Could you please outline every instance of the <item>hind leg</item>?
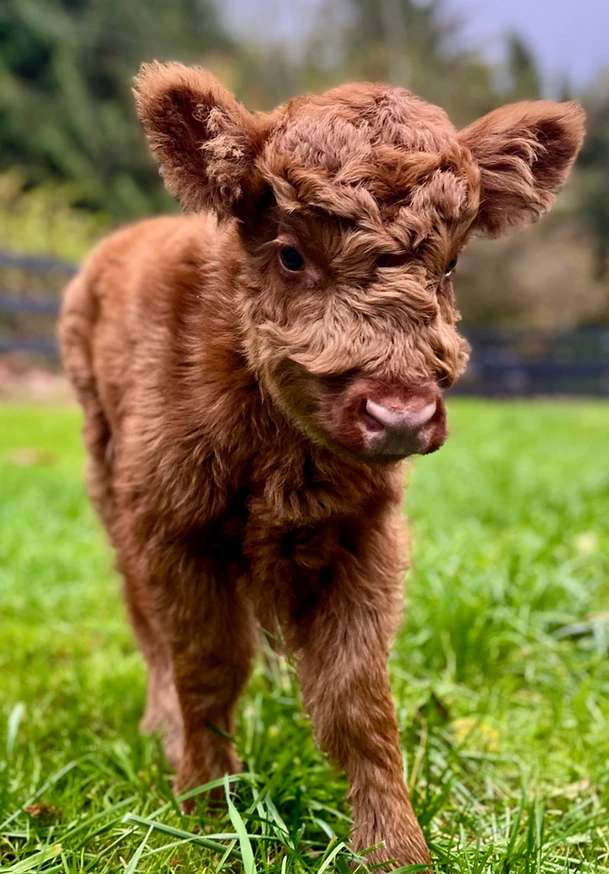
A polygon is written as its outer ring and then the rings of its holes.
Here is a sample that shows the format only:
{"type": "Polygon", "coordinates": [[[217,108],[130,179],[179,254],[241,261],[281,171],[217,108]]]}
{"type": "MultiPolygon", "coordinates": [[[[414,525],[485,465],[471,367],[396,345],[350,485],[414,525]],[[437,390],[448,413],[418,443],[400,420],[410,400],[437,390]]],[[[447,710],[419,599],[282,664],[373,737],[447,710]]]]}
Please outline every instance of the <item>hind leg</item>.
{"type": "Polygon", "coordinates": [[[112,456],[113,448],[110,426],[96,395],[81,399],[85,416],[83,431],[83,440],[88,453],[86,469],[86,484],[89,497],[105,528],[109,533],[115,513],[112,480],[112,456]]]}
{"type": "MultiPolygon", "coordinates": [[[[141,732],[160,729],[167,760],[176,768],[182,757],[183,735],[179,704],[173,678],[170,650],[147,578],[142,574],[122,566],[119,558],[119,568],[123,570],[125,599],[130,620],[147,664],[148,674],[146,710],[140,723],[141,732]]],[[[85,416],[83,436],[88,453],[87,474],[87,486],[92,502],[111,538],[116,516],[113,482],[114,449],[111,429],[97,394],[81,385],[79,393],[85,416]]]]}
{"type": "Polygon", "coordinates": [[[174,680],[171,653],[165,630],[158,614],[154,598],[149,586],[135,574],[126,573],[124,593],[130,620],[147,664],[147,695],[145,711],[140,722],[140,732],[160,731],[164,749],[168,762],[174,767],[178,767],[183,755],[183,728],[179,701],[174,680]]]}
{"type": "Polygon", "coordinates": [[[83,411],[83,425],[82,434],[87,453],[86,481],[90,498],[105,527],[110,528],[114,514],[112,446],[112,429],[109,417],[111,411],[104,408],[95,374],[91,344],[97,316],[97,307],[90,285],[82,272],[71,282],[66,291],[63,311],[60,319],[59,328],[63,366],[83,411]]]}
{"type": "Polygon", "coordinates": [[[83,439],[87,452],[86,483],[91,500],[119,555],[119,567],[124,571],[126,603],[131,622],[148,666],[148,688],[146,709],[141,724],[141,730],[162,729],[165,748],[169,761],[177,766],[182,756],[183,736],[179,704],[173,680],[170,651],[151,591],[150,576],[132,557],[128,561],[115,535],[118,518],[115,490],[116,440],[121,431],[120,413],[125,357],[116,338],[116,323],[104,324],[96,294],[97,281],[96,270],[82,271],[67,287],[59,328],[64,368],[71,382],[84,414],[83,439]],[[100,330],[105,332],[106,340],[100,342],[100,330]]]}

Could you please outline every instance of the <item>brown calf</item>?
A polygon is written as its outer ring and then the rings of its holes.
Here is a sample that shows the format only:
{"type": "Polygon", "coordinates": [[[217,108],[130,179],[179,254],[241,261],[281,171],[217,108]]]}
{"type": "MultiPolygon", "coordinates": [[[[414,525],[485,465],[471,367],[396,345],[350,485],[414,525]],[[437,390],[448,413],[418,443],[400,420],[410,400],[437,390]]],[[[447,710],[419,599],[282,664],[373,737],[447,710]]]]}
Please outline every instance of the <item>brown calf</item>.
{"type": "Polygon", "coordinates": [[[458,332],[451,277],[458,254],[474,232],[498,236],[536,219],[552,205],[554,191],[564,182],[583,137],[583,115],[577,104],[542,101],[501,107],[458,133],[443,112],[400,89],[377,84],[354,84],[293,100],[269,114],[251,115],[206,71],[155,63],[142,69],[135,90],[140,116],[168,188],[195,217],[153,219],[112,235],[93,253],[67,292],[60,330],[65,364],[84,410],[89,490],[118,554],[131,620],[148,665],[149,685],[143,729],[162,728],[168,758],[178,767],[177,792],[239,768],[231,742],[235,704],[249,676],[260,626],[278,635],[297,662],[303,695],[321,745],[349,774],[356,849],[384,842],[371,861],[427,864],[429,853],[404,784],[397,726],[386,668],[389,645],[400,618],[404,562],[400,547],[403,457],[437,450],[448,436],[442,390],[451,386],[466,366],[468,346],[458,332]]]}

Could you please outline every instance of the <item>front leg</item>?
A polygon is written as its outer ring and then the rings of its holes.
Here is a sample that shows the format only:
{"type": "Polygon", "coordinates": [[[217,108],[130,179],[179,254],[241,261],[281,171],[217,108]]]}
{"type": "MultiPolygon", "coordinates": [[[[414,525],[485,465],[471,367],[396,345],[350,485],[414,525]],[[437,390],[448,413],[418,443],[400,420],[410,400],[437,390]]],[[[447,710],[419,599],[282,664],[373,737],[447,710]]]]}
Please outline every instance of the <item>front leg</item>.
{"type": "MultiPolygon", "coordinates": [[[[202,573],[187,579],[183,563],[181,585],[174,590],[172,608],[169,612],[169,637],[175,681],[184,727],[184,752],[179,766],[174,789],[177,794],[224,775],[239,772],[240,764],[231,741],[234,730],[234,712],[237,700],[250,674],[256,643],[257,630],[250,603],[234,580],[227,576],[202,573]]],[[[194,805],[186,803],[186,810],[194,805]]]]}
{"type": "Polygon", "coordinates": [[[297,589],[309,592],[306,606],[295,613],[287,635],[298,657],[298,668],[305,704],[312,715],[318,740],[323,749],[348,773],[354,820],[353,847],[359,851],[383,841],[383,845],[366,858],[371,864],[394,861],[398,866],[430,863],[430,854],[413,810],[404,780],[397,722],[387,672],[389,643],[400,617],[402,585],[397,530],[393,520],[389,517],[371,531],[369,519],[363,521],[337,539],[330,564],[305,586],[300,582],[297,589]],[[310,590],[318,593],[311,603],[310,590]]]}

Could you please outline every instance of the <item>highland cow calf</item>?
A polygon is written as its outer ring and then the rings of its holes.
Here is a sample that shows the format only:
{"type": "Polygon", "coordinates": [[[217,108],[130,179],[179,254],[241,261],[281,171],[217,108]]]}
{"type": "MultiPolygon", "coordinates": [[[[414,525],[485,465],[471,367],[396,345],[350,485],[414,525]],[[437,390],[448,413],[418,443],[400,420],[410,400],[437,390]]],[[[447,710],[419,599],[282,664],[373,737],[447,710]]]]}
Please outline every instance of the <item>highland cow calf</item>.
{"type": "Polygon", "coordinates": [[[474,233],[499,236],[535,220],[551,206],[555,190],[564,182],[582,140],[584,116],[576,104],[542,101],[505,106],[457,132],[443,111],[402,90],[377,84],[354,84],[290,101],[269,114],[251,115],[208,73],[174,64],[145,66],[135,84],[139,114],[168,188],[195,217],[159,218],[117,232],[96,249],[68,289],[60,328],[65,365],[84,410],[90,493],[118,554],[131,620],[148,665],[148,701],[141,728],[162,730],[168,759],[177,766],[176,792],[239,769],[232,743],[235,704],[249,676],[260,627],[273,633],[296,659],[305,705],[311,713],[320,745],[349,775],[356,849],[384,843],[371,857],[374,862],[429,863],[428,848],[409,801],[385,662],[401,613],[404,562],[400,549],[404,457],[436,451],[448,437],[443,393],[464,370],[469,349],[457,330],[452,276],[458,255],[474,233]]]}

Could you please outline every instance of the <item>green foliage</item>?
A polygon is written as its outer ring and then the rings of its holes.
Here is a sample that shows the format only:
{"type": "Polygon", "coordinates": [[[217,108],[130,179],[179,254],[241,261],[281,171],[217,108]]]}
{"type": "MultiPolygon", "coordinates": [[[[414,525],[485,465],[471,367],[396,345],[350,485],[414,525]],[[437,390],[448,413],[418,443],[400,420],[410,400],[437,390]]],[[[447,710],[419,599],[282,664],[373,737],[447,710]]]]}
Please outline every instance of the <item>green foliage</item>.
{"type": "Polygon", "coordinates": [[[579,214],[595,241],[596,276],[607,284],[609,277],[609,71],[591,91],[586,101],[588,120],[588,134],[580,157],[581,175],[579,214]]]}
{"type": "Polygon", "coordinates": [[[525,326],[547,331],[568,330],[581,324],[601,324],[609,322],[609,289],[606,281],[595,275],[596,264],[593,241],[585,236],[577,222],[559,212],[524,233],[493,242],[475,240],[469,246],[460,261],[455,287],[460,308],[469,326],[495,325],[509,327],[525,326]]]}
{"type": "Polygon", "coordinates": [[[314,79],[387,81],[407,88],[426,99],[444,107],[457,124],[464,123],[493,108],[498,100],[492,84],[492,69],[474,52],[462,48],[459,41],[460,22],[448,12],[444,0],[421,3],[414,0],[339,0],[324,5],[308,57],[309,67],[308,72],[314,79]]]}
{"type": "MultiPolygon", "coordinates": [[[[452,437],[440,453],[416,461],[406,502],[413,527],[414,553],[405,626],[393,650],[391,673],[409,780],[419,816],[433,848],[437,871],[455,874],[546,874],[607,871],[609,864],[609,724],[609,521],[606,511],[609,481],[605,460],[609,412],[604,404],[451,402],[452,437]]],[[[259,664],[239,710],[238,746],[245,763],[230,810],[210,807],[202,790],[196,817],[182,817],[171,796],[171,776],[155,739],[138,737],[136,727],[144,703],[144,668],[127,625],[110,553],[84,496],[78,415],[74,409],[4,407],[0,409],[0,597],[0,868],[14,874],[29,871],[105,874],[240,870],[240,860],[261,874],[349,873],[350,854],[345,846],[350,823],[343,776],[334,772],[314,745],[309,721],[302,714],[293,668],[270,653],[259,664]]]]}
{"type": "Polygon", "coordinates": [[[510,34],[507,38],[507,80],[505,86],[509,92],[511,99],[516,100],[536,99],[540,97],[542,92],[540,72],[535,58],[531,50],[523,39],[518,34],[510,34]]]}
{"type": "Polygon", "coordinates": [[[78,263],[90,248],[108,228],[108,221],[103,215],[73,206],[78,200],[78,190],[74,183],[63,183],[50,180],[34,188],[25,189],[22,177],[16,172],[0,175],[0,249],[37,255],[43,253],[71,262],[78,263]]]}
{"type": "Polygon", "coordinates": [[[133,218],[169,205],[153,164],[146,151],[133,106],[130,84],[141,62],[155,58],[171,59],[176,51],[183,60],[199,60],[212,50],[226,49],[230,42],[222,29],[214,6],[207,0],[145,0],[5,0],[0,7],[0,171],[17,164],[24,169],[28,183],[37,183],[51,177],[77,182],[82,202],[91,208],[102,209],[115,218],[133,218]]]}

